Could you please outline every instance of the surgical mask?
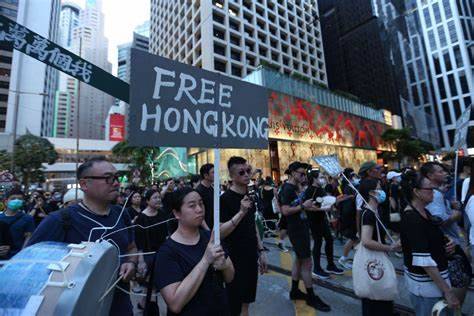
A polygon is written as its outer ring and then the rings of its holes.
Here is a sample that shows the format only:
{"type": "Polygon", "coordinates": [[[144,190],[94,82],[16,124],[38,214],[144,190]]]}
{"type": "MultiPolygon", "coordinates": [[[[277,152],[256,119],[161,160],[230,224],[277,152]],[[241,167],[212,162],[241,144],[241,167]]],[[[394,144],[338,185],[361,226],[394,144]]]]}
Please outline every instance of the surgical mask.
{"type": "Polygon", "coordinates": [[[379,204],[383,203],[386,199],[386,193],[382,190],[375,190],[376,194],[375,199],[376,197],[376,199],[379,204]]]}
{"type": "Polygon", "coordinates": [[[318,183],[322,186],[326,185],[327,184],[327,180],[324,178],[318,178],[318,183]]]}
{"type": "Polygon", "coordinates": [[[20,210],[23,206],[23,200],[15,199],[11,200],[7,203],[7,208],[12,211],[16,211],[20,210]]]}
{"type": "Polygon", "coordinates": [[[356,186],[360,184],[360,179],[356,178],[355,178],[351,180],[352,185],[356,186]]]}

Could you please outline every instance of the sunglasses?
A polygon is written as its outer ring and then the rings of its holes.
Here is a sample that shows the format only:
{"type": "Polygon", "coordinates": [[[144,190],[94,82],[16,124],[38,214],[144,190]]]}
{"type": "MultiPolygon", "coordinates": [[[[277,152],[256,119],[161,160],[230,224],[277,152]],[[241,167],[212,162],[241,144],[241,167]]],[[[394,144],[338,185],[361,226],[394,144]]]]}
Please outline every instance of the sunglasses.
{"type": "Polygon", "coordinates": [[[251,175],[252,170],[253,169],[249,168],[245,170],[241,170],[238,172],[239,176],[244,176],[246,174],[251,175]]]}
{"type": "Polygon", "coordinates": [[[111,174],[113,175],[97,176],[87,176],[83,177],[83,179],[87,179],[102,180],[106,180],[104,181],[108,184],[112,184],[116,181],[119,182],[119,178],[118,174],[111,174]]]}

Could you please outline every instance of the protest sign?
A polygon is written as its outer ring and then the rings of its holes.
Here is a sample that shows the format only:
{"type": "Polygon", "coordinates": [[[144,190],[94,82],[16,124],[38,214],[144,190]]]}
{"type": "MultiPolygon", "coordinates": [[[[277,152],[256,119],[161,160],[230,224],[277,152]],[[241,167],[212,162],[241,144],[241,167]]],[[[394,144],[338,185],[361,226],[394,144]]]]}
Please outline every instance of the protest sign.
{"type": "Polygon", "coordinates": [[[221,74],[204,70],[138,50],[133,49],[131,60],[130,121],[129,142],[134,145],[218,148],[268,148],[268,107],[267,90],[262,87],[228,77],[221,74]]]}
{"type": "Polygon", "coordinates": [[[458,149],[462,148],[467,151],[467,140],[469,125],[470,118],[473,105],[469,105],[457,121],[456,123],[456,127],[453,145],[453,149],[456,150],[460,150],[458,149]]]}
{"type": "Polygon", "coordinates": [[[343,172],[343,168],[341,166],[337,157],[337,155],[333,154],[334,155],[317,156],[312,158],[322,169],[332,177],[336,177],[341,173],[343,172]]]}
{"type": "Polygon", "coordinates": [[[129,102],[129,85],[125,82],[115,77],[109,73],[65,49],[34,32],[0,14],[0,43],[11,44],[13,48],[69,75],[102,91],[127,103],[129,102]]]}

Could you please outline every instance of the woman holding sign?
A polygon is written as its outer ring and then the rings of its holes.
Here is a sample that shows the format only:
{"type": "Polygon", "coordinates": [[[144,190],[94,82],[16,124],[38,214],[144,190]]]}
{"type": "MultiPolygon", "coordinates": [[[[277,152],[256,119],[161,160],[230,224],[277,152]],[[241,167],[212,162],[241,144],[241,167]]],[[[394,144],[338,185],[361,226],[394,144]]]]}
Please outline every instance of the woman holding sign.
{"type": "Polygon", "coordinates": [[[204,209],[201,196],[194,190],[190,188],[185,188],[174,192],[172,207],[174,215],[178,221],[178,228],[160,248],[156,258],[155,275],[155,286],[158,288],[168,307],[168,315],[228,315],[228,307],[224,284],[231,282],[234,276],[234,268],[232,263],[225,253],[221,246],[214,245],[211,235],[208,231],[199,230],[204,218],[204,209]]]}

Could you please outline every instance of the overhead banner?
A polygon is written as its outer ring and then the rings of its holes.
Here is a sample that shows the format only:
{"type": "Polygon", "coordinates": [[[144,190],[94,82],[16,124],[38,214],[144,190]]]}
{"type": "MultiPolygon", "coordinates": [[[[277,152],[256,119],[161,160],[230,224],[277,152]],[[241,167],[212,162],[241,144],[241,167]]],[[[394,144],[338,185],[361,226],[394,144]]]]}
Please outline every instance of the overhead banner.
{"type": "Polygon", "coordinates": [[[207,71],[138,50],[132,48],[131,65],[130,113],[129,142],[135,146],[159,146],[221,148],[268,148],[268,109],[267,90],[262,87],[238,80],[213,72],[207,71]]]}
{"type": "Polygon", "coordinates": [[[40,61],[65,73],[106,93],[127,103],[129,102],[129,84],[121,80],[100,68],[92,64],[34,32],[15,22],[0,14],[0,43],[9,43],[17,50],[40,61]]]}

